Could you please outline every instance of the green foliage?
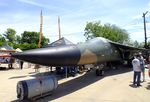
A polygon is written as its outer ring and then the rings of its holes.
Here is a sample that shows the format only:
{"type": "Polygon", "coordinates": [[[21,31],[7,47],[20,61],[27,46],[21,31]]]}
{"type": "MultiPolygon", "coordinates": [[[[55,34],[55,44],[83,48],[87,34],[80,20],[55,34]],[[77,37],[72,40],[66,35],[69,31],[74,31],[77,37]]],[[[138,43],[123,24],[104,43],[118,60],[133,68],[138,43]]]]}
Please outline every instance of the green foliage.
{"type": "Polygon", "coordinates": [[[4,45],[5,43],[0,41],[0,46],[4,45]]]}
{"type": "MultiPolygon", "coordinates": [[[[39,33],[37,32],[32,32],[24,31],[24,32],[21,37],[22,39],[21,40],[21,44],[25,44],[22,46],[26,47],[29,46],[27,47],[31,47],[26,49],[31,49],[39,47],[37,46],[39,39],[39,33]]],[[[49,43],[49,39],[44,37],[45,36],[42,36],[41,43],[41,47],[43,47],[49,43]]]]}
{"type": "Polygon", "coordinates": [[[87,23],[87,24],[85,28],[85,34],[84,34],[87,39],[90,39],[96,37],[103,37],[116,42],[122,43],[126,40],[127,41],[129,40],[129,36],[126,30],[120,28],[114,25],[108,24],[101,25],[101,23],[99,22],[91,22],[87,23]]]}
{"type": "Polygon", "coordinates": [[[131,40],[127,42],[127,46],[128,45],[138,48],[143,48],[144,47],[144,43],[143,42],[141,43],[136,40],[137,41],[133,41],[131,40]]]}
{"type": "Polygon", "coordinates": [[[0,34],[0,42],[5,42],[6,41],[4,37],[0,34]]]}
{"type": "Polygon", "coordinates": [[[0,45],[1,47],[4,43],[5,44],[6,41],[4,37],[0,34],[0,45]]]}
{"type": "Polygon", "coordinates": [[[41,42],[41,46],[44,47],[49,43],[49,39],[44,36],[42,36],[41,42]]]}
{"type": "Polygon", "coordinates": [[[143,42],[139,43],[138,49],[139,48],[144,48],[144,42],[143,42]]]}
{"type": "Polygon", "coordinates": [[[139,45],[138,41],[134,41],[133,46],[138,48],[139,46],[139,45]]]}
{"type": "Polygon", "coordinates": [[[84,34],[87,39],[89,39],[100,36],[103,36],[103,33],[100,31],[102,31],[102,27],[100,23],[101,22],[96,22],[94,23],[90,22],[88,23],[87,24],[85,30],[85,34],[84,34]]]}
{"type": "Polygon", "coordinates": [[[21,37],[18,35],[16,35],[16,44],[21,44],[21,37]]]}
{"type": "MultiPolygon", "coordinates": [[[[149,49],[150,47],[150,42],[147,43],[148,47],[149,49]]],[[[144,45],[144,44],[143,43],[143,45],[144,45]]]]}
{"type": "Polygon", "coordinates": [[[8,28],[6,32],[3,34],[7,41],[10,42],[14,43],[16,40],[16,36],[15,38],[16,32],[14,29],[8,28]]]}
{"type": "Polygon", "coordinates": [[[25,43],[27,44],[15,44],[14,46],[15,50],[17,48],[19,48],[24,51],[27,50],[33,49],[37,48],[37,44],[29,44],[25,43]]]}
{"type": "Polygon", "coordinates": [[[22,35],[21,39],[22,37],[21,41],[22,45],[23,43],[28,44],[36,43],[37,45],[39,38],[39,34],[36,32],[32,32],[24,31],[24,33],[22,33],[21,37],[22,35]]]}
{"type": "MultiPolygon", "coordinates": [[[[8,28],[6,32],[2,35],[0,35],[0,46],[1,46],[6,43],[11,46],[15,48],[15,49],[17,48],[21,48],[19,49],[25,50],[34,49],[38,47],[37,44],[38,46],[39,37],[39,33],[37,32],[31,32],[25,31],[20,35],[22,36],[16,35],[16,31],[14,29],[8,28]]],[[[41,47],[43,47],[49,43],[49,39],[44,36],[42,36],[41,45],[41,47]]]]}

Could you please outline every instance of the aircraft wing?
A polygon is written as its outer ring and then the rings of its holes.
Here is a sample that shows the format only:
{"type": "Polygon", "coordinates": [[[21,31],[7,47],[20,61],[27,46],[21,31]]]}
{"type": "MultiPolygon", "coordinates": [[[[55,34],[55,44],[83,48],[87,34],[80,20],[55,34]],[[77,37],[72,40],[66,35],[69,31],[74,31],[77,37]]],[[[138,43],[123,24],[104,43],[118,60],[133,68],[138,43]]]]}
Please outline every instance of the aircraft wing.
{"type": "Polygon", "coordinates": [[[138,48],[126,45],[125,45],[115,42],[110,41],[108,42],[115,46],[126,51],[147,51],[147,49],[143,48],[138,48]]]}

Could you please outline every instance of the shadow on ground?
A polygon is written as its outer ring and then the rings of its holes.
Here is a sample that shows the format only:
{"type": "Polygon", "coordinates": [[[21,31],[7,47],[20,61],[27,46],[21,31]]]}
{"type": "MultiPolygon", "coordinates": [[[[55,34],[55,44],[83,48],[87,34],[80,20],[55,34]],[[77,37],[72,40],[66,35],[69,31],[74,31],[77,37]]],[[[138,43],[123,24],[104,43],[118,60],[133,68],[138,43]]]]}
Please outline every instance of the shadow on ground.
{"type": "Polygon", "coordinates": [[[15,68],[10,68],[4,67],[0,67],[0,71],[5,71],[14,69],[15,68]]]}
{"type": "MultiPolygon", "coordinates": [[[[95,71],[93,71],[89,72],[84,75],[68,81],[61,84],[59,84],[59,86],[52,95],[45,97],[39,99],[34,102],[46,102],[51,101],[53,100],[61,97],[72,93],[85,87],[104,78],[105,77],[114,75],[119,74],[125,73],[130,71],[133,69],[129,68],[131,69],[127,68],[118,68],[120,69],[108,70],[106,71],[105,76],[97,76],[95,75],[95,71]]],[[[20,102],[17,100],[13,100],[15,101],[11,101],[14,102],[20,102]]]]}
{"type": "Polygon", "coordinates": [[[149,82],[146,88],[148,90],[150,90],[150,84],[149,82]]]}
{"type": "Polygon", "coordinates": [[[7,68],[5,67],[0,67],[0,70],[7,70],[7,68]]]}
{"type": "Polygon", "coordinates": [[[21,78],[27,77],[27,75],[23,75],[25,76],[19,76],[11,77],[8,79],[12,79],[21,78]]]}
{"type": "Polygon", "coordinates": [[[137,88],[137,86],[133,84],[128,85],[133,88],[137,88]]]}

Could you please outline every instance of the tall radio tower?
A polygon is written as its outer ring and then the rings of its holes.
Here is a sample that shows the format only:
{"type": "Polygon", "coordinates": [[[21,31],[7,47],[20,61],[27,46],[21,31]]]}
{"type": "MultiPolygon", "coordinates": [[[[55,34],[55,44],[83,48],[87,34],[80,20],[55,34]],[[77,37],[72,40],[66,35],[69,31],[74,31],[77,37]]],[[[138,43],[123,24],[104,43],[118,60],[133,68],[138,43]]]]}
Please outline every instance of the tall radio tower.
{"type": "Polygon", "coordinates": [[[41,9],[40,21],[40,33],[39,37],[38,48],[42,47],[41,46],[42,33],[43,20],[42,11],[41,9]]]}
{"type": "Polygon", "coordinates": [[[59,40],[61,38],[61,34],[60,23],[60,17],[58,15],[58,26],[59,36],[59,40]]]}

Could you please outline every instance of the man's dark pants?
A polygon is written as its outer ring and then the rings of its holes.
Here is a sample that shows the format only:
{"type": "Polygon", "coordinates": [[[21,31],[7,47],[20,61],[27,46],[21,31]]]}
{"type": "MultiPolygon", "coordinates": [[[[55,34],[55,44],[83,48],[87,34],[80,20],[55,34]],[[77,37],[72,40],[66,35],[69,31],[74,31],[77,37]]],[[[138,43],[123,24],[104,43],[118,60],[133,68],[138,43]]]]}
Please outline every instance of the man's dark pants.
{"type": "Polygon", "coordinates": [[[140,84],[141,72],[134,71],[133,84],[135,85],[136,83],[138,87],[140,84]]]}

